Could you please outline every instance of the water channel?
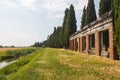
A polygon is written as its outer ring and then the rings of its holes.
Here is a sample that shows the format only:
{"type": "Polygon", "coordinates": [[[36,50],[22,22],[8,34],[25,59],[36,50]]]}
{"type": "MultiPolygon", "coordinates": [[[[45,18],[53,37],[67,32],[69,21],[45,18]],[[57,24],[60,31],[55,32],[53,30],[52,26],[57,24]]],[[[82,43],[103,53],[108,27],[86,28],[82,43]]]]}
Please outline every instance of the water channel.
{"type": "Polygon", "coordinates": [[[0,62],[0,69],[1,69],[11,64],[16,62],[16,60],[10,62],[2,61],[4,62],[0,62]]]}

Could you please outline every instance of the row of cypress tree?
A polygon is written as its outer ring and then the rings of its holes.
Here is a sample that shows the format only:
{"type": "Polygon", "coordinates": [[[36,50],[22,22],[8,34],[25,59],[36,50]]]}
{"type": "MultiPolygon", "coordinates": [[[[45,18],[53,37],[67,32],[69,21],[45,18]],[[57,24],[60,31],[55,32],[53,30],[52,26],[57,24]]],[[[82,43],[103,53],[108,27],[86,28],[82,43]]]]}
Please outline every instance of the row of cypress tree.
{"type": "MultiPolygon", "coordinates": [[[[88,6],[87,7],[85,6],[83,10],[83,12],[81,24],[81,29],[83,29],[83,27],[91,23],[92,22],[97,19],[96,14],[94,2],[94,0],[88,0],[88,6]]],[[[104,14],[112,9],[112,6],[113,0],[100,0],[99,7],[99,16],[103,15],[104,14]]]]}
{"type": "Polygon", "coordinates": [[[94,0],[88,0],[88,4],[87,7],[84,7],[83,12],[81,24],[81,29],[83,29],[83,27],[87,25],[97,19],[96,14],[94,2],[94,0]]]}
{"type": "Polygon", "coordinates": [[[63,26],[55,27],[53,33],[52,34],[48,36],[47,40],[43,41],[45,42],[40,43],[40,46],[43,45],[47,47],[60,48],[64,48],[62,47],[67,48],[69,48],[69,36],[77,31],[77,27],[76,23],[77,21],[76,20],[74,6],[72,5],[71,4],[69,10],[68,7],[65,11],[65,14],[62,25],[63,26]]]}

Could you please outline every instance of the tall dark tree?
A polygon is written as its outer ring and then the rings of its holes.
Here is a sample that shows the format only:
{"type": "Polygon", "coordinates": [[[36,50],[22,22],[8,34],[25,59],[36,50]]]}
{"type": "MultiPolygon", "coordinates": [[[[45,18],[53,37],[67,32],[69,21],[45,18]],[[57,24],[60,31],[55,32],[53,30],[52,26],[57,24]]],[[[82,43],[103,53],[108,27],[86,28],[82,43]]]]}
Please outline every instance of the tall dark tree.
{"type": "Polygon", "coordinates": [[[73,5],[71,5],[69,11],[67,15],[66,24],[64,33],[65,43],[65,48],[69,48],[69,36],[77,31],[76,19],[75,14],[75,13],[73,5]]]}
{"type": "Polygon", "coordinates": [[[65,32],[64,34],[65,30],[65,27],[67,22],[67,18],[69,10],[68,7],[65,11],[65,15],[63,20],[62,29],[62,36],[61,34],[62,38],[62,47],[65,47],[65,32]]]}
{"type": "Polygon", "coordinates": [[[77,31],[77,27],[76,22],[77,24],[75,13],[74,6],[72,5],[70,5],[70,8],[68,18],[70,22],[69,25],[70,23],[70,35],[76,32],[77,31]]]}
{"type": "Polygon", "coordinates": [[[87,10],[86,17],[86,24],[88,24],[92,22],[97,19],[96,14],[94,2],[94,0],[88,0],[87,10]]]}
{"type": "Polygon", "coordinates": [[[65,11],[65,15],[63,21],[62,28],[63,26],[63,32],[65,29],[67,16],[69,11],[68,7],[65,11]]]}
{"type": "Polygon", "coordinates": [[[117,49],[117,53],[119,53],[120,55],[120,0],[114,0],[114,5],[113,9],[114,17],[114,27],[115,25],[114,30],[114,39],[115,45],[117,49]]]}
{"type": "Polygon", "coordinates": [[[111,10],[112,6],[113,0],[100,0],[99,9],[99,16],[100,16],[111,10]]]}
{"type": "Polygon", "coordinates": [[[84,6],[83,13],[81,23],[81,27],[79,28],[83,29],[84,26],[87,25],[86,22],[86,8],[84,6]]]}

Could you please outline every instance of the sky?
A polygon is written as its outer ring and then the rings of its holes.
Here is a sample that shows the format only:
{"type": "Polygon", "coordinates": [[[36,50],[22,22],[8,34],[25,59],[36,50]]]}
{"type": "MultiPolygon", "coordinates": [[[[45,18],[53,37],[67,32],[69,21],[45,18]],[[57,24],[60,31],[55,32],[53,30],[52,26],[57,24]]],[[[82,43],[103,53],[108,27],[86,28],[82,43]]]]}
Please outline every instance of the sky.
{"type": "MultiPolygon", "coordinates": [[[[53,32],[54,27],[61,26],[63,21],[64,16],[64,12],[66,8],[69,8],[70,4],[73,4],[75,8],[77,22],[78,30],[80,29],[80,25],[83,8],[88,2],[88,0],[0,0],[0,45],[7,46],[15,45],[16,46],[29,46],[33,44],[35,42],[41,42],[47,39],[47,36],[53,32]]],[[[94,0],[95,2],[96,9],[96,13],[98,14],[99,0],[94,0]]]]}

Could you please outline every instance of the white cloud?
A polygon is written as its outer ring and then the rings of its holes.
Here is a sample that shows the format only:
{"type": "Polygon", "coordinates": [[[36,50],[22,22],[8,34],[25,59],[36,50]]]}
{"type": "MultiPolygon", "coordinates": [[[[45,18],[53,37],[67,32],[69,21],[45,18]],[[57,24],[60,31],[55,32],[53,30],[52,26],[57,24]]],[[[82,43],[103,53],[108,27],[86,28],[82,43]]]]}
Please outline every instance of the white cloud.
{"type": "Polygon", "coordinates": [[[52,15],[48,18],[54,19],[58,19],[64,16],[63,15],[61,12],[61,14],[54,15],[54,16],[52,15]]]}
{"type": "Polygon", "coordinates": [[[17,3],[13,2],[13,0],[12,1],[6,0],[0,0],[0,7],[5,8],[14,9],[12,10],[17,9],[18,9],[18,7],[17,3]]]}
{"type": "Polygon", "coordinates": [[[53,13],[53,17],[52,15],[51,18],[61,18],[62,16],[62,14],[59,14],[62,13],[63,13],[67,7],[68,9],[71,3],[72,4],[73,4],[75,8],[76,13],[78,14],[80,11],[80,9],[81,11],[86,4],[87,6],[88,0],[47,0],[47,1],[44,5],[43,3],[43,7],[52,12],[50,13],[53,13]],[[57,15],[56,12],[57,12],[61,12],[59,13],[57,15]]]}
{"type": "Polygon", "coordinates": [[[78,11],[82,10],[84,7],[85,6],[87,5],[88,1],[89,0],[75,0],[76,2],[75,6],[75,10],[78,11]]]}
{"type": "Polygon", "coordinates": [[[38,9],[36,5],[36,2],[37,4],[38,0],[0,0],[0,7],[9,8],[13,9],[17,9],[21,7],[24,7],[32,11],[38,11],[38,9]]]}
{"type": "Polygon", "coordinates": [[[39,9],[36,7],[36,3],[39,1],[37,0],[19,0],[19,1],[23,7],[29,8],[28,9],[33,11],[37,11],[39,9]]]}
{"type": "Polygon", "coordinates": [[[69,4],[73,4],[75,8],[75,10],[78,10],[76,11],[83,9],[83,8],[86,4],[87,6],[88,0],[47,0],[47,2],[42,6],[44,7],[51,11],[64,11],[66,7],[67,8],[71,5],[69,4]]]}
{"type": "Polygon", "coordinates": [[[67,6],[68,8],[68,4],[66,0],[47,0],[47,2],[42,6],[44,7],[51,11],[63,11],[67,6]]]}

